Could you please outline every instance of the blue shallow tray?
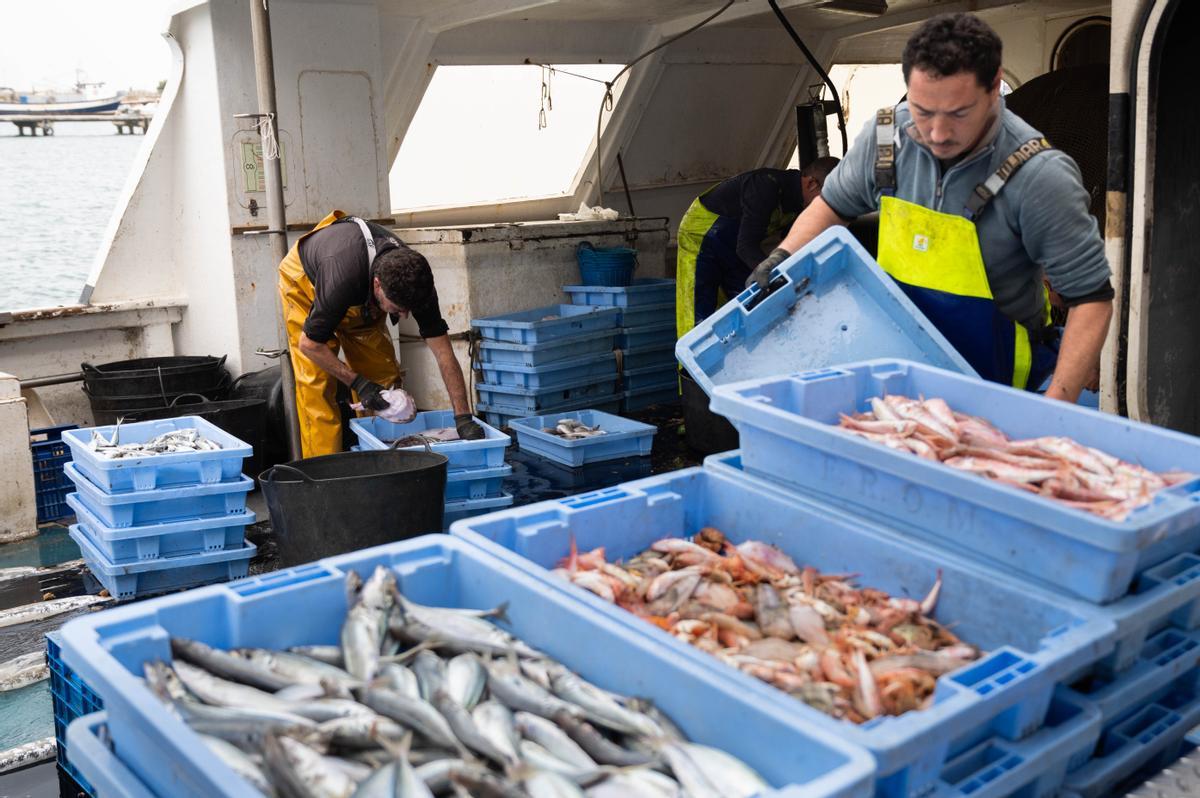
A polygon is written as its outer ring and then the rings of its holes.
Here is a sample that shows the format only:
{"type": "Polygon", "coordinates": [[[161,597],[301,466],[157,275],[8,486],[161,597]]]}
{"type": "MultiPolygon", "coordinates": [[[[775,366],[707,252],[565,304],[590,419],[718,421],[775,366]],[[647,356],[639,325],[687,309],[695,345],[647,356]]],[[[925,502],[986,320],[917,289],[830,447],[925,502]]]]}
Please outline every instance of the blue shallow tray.
{"type": "Polygon", "coordinates": [[[568,338],[556,339],[547,343],[527,344],[502,343],[485,340],[480,341],[478,350],[480,362],[484,364],[505,364],[527,366],[540,366],[565,360],[600,354],[613,350],[618,328],[599,330],[568,338]]]}
{"type": "Polygon", "coordinates": [[[252,447],[200,417],[185,416],[176,418],[121,424],[118,443],[140,443],[174,430],[197,429],[201,435],[221,445],[221,450],[164,454],[144,457],[112,459],[97,454],[88,446],[94,429],[111,441],[116,426],[66,430],[61,435],[70,448],[76,469],[106,492],[139,491],[163,487],[214,483],[240,479],[243,459],[252,455],[252,447]]]}
{"type": "Polygon", "coordinates": [[[653,365],[636,369],[629,369],[621,373],[623,390],[632,391],[637,391],[642,389],[670,387],[677,390],[679,377],[677,369],[672,363],[663,365],[653,365]]]}
{"type": "MultiPolygon", "coordinates": [[[[606,397],[585,397],[578,400],[565,402],[540,410],[542,414],[564,413],[584,409],[592,409],[616,414],[619,410],[621,401],[619,393],[606,397]]],[[[531,417],[528,412],[517,412],[494,408],[485,404],[476,404],[477,413],[487,419],[488,423],[499,428],[503,428],[510,425],[514,420],[531,417]]]]}
{"type": "Polygon", "coordinates": [[[678,368],[678,362],[675,357],[674,342],[667,342],[656,347],[638,350],[621,350],[621,367],[626,370],[634,370],[654,366],[660,366],[666,368],[678,368]]]}
{"type": "Polygon", "coordinates": [[[515,432],[520,449],[572,467],[602,461],[650,454],[656,427],[614,415],[593,410],[583,410],[518,419],[511,422],[511,429],[515,432]],[[558,420],[568,418],[589,426],[600,426],[606,435],[576,440],[568,440],[542,431],[546,427],[552,427],[558,420]]]}
{"type": "Polygon", "coordinates": [[[509,507],[514,504],[514,496],[510,494],[501,492],[499,496],[491,496],[469,499],[462,499],[451,501],[447,500],[444,507],[443,526],[444,531],[457,521],[509,507]]]}
{"type": "Polygon", "coordinates": [[[92,513],[88,505],[79,499],[79,494],[72,493],[67,496],[68,503],[76,515],[78,524],[85,529],[92,544],[114,565],[183,555],[242,548],[244,544],[245,527],[256,520],[255,514],[251,512],[197,519],[161,522],[129,527],[110,527],[92,513]]]}
{"type": "Polygon", "coordinates": [[[246,785],[210,752],[187,726],[152,695],[141,678],[143,663],[156,658],[171,661],[170,636],[184,636],[221,648],[336,643],[346,609],[345,580],[348,570],[367,576],[380,564],[395,568],[402,592],[417,602],[450,607],[489,608],[508,602],[509,628],[518,636],[602,688],[650,699],[692,738],[739,756],[777,787],[761,798],[865,798],[870,795],[871,765],[868,754],[836,738],[830,738],[774,702],[747,695],[720,674],[677,657],[654,640],[587,607],[539,579],[454,537],[431,534],[233,583],[132,604],[70,621],[62,630],[64,660],[103,695],[115,749],[133,774],[158,795],[174,798],[219,798],[248,795],[246,785]]]}
{"type": "MultiPolygon", "coordinates": [[[[474,441],[458,440],[430,445],[432,450],[448,458],[448,473],[466,469],[495,468],[504,465],[504,450],[511,442],[511,438],[481,418],[482,414],[477,414],[476,419],[483,427],[486,438],[474,441]]],[[[454,412],[449,410],[419,412],[414,420],[406,424],[397,424],[375,416],[350,419],[350,427],[358,436],[360,448],[364,450],[378,450],[390,448],[386,442],[421,433],[427,430],[454,427],[454,412]]],[[[423,451],[422,444],[402,448],[406,451],[423,451]]]]}
{"type": "Polygon", "coordinates": [[[748,288],[680,339],[676,351],[680,362],[709,397],[716,385],[878,357],[905,358],[975,375],[974,370],[920,312],[843,226],[827,230],[775,269],[775,284],[783,284],[763,299],[758,287],[748,288]]]}
{"type": "MultiPolygon", "coordinates": [[[[256,547],[247,541],[243,548],[200,553],[120,564],[111,562],[102,552],[86,531],[78,525],[72,525],[69,532],[71,539],[79,546],[82,556],[90,571],[112,596],[121,600],[232,580],[246,576],[250,561],[256,553],[256,547]]],[[[104,691],[100,686],[96,689],[103,697],[104,691]]]]}
{"type": "Polygon", "coordinates": [[[675,323],[676,311],[675,303],[673,302],[663,304],[640,306],[622,309],[618,321],[618,326],[626,328],[636,328],[675,323]]]}
{"type": "Polygon", "coordinates": [[[665,385],[644,387],[639,389],[627,390],[622,393],[621,406],[621,412],[632,412],[656,405],[665,404],[678,404],[681,400],[678,384],[675,382],[665,385]]]}
{"type": "Polygon", "coordinates": [[[676,330],[676,324],[673,319],[669,321],[637,327],[621,327],[616,339],[615,347],[635,353],[648,349],[657,349],[675,340],[676,330]]]}
{"type": "Polygon", "coordinates": [[[178,520],[245,513],[247,494],[254,489],[254,480],[245,476],[233,481],[172,488],[163,488],[141,491],[130,491],[113,494],[99,488],[77,470],[74,463],[66,463],[64,472],[88,508],[102,521],[112,527],[123,527],[178,520]]]}
{"type": "Polygon", "coordinates": [[[535,389],[477,383],[476,388],[480,404],[502,412],[529,414],[545,412],[568,403],[602,401],[606,398],[617,395],[619,376],[614,372],[610,376],[601,378],[585,377],[571,383],[550,388],[535,389]]]}
{"type": "Polygon", "coordinates": [[[563,290],[574,304],[598,306],[635,307],[673,302],[675,298],[676,284],[674,280],[661,278],[640,278],[635,280],[628,286],[617,287],[573,285],[563,286],[563,290]]]}
{"type": "Polygon", "coordinates": [[[829,573],[860,573],[859,583],[899,596],[922,597],[941,568],[944,582],[935,617],[962,638],[988,652],[983,658],[939,679],[932,708],[895,717],[877,718],[859,726],[832,718],[682,642],[645,621],[562,579],[556,583],[559,590],[651,639],[676,659],[711,669],[736,688],[821,727],[827,739],[839,739],[865,747],[875,755],[878,768],[877,795],[892,798],[922,794],[953,759],[992,737],[1016,741],[1042,728],[1056,684],[1105,656],[1111,650],[1114,628],[1097,607],[1041,590],[939,549],[900,536],[852,515],[791,496],[762,480],[697,467],[554,501],[537,503],[454,524],[450,532],[544,579],[556,579],[548,573],[567,553],[573,539],[582,551],[603,545],[610,560],[632,557],[663,536],[690,535],[709,525],[721,530],[733,543],[752,538],[777,545],[799,562],[829,573]]]}
{"type": "Polygon", "coordinates": [[[611,350],[599,354],[564,360],[540,366],[522,366],[507,364],[481,364],[480,368],[487,384],[535,389],[544,389],[573,384],[589,379],[596,380],[617,374],[616,357],[611,350]]]}
{"type": "Polygon", "coordinates": [[[611,328],[615,330],[620,311],[616,308],[575,305],[552,305],[519,312],[472,320],[471,325],[486,339],[499,342],[522,344],[536,344],[611,328]]]}
{"type": "Polygon", "coordinates": [[[778,480],[839,506],[871,513],[915,536],[925,537],[1095,602],[1109,602],[1126,594],[1136,573],[1200,545],[1200,477],[1164,491],[1119,523],[1028,492],[882,446],[838,429],[838,414],[864,411],[870,397],[894,394],[943,398],[955,411],[985,417],[1013,439],[1061,435],[1156,471],[1179,469],[1200,474],[1200,439],[932,367],[896,360],[877,360],[834,368],[722,386],[714,390],[712,408],[730,419],[739,432],[745,470],[778,480]]]}
{"type": "Polygon", "coordinates": [[[468,499],[481,499],[500,497],[503,481],[512,474],[512,467],[507,464],[495,468],[460,470],[448,474],[444,497],[447,503],[468,499]]]}

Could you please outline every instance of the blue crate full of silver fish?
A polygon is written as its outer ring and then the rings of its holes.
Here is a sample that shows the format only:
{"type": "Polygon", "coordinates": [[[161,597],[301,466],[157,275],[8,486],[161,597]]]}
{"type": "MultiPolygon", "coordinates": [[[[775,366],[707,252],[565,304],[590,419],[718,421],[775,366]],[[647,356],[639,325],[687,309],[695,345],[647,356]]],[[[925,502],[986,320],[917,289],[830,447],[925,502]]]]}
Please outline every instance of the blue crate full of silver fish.
{"type": "Polygon", "coordinates": [[[111,493],[238,480],[241,476],[242,461],[252,454],[252,447],[200,417],[186,416],[177,418],[63,431],[63,439],[71,450],[73,461],[79,472],[103,490],[111,493]]]}
{"type": "MultiPolygon", "coordinates": [[[[855,743],[873,752],[877,765],[876,795],[901,798],[933,789],[945,768],[954,770],[953,784],[987,776],[988,762],[958,758],[990,740],[994,750],[1044,731],[1056,686],[1108,655],[1116,628],[1099,607],[1035,588],[965,558],[902,536],[851,514],[790,494],[761,479],[704,468],[692,468],[563,499],[520,507],[455,524],[450,532],[537,576],[557,581],[560,590],[651,639],[674,658],[711,669],[738,689],[819,725],[825,736],[855,743]],[[925,654],[888,658],[895,641],[871,625],[877,623],[931,649],[925,654]],[[866,648],[822,646],[826,625],[872,649],[870,666],[866,648]],[[754,567],[772,581],[756,584],[739,569],[754,567]],[[762,658],[788,656],[794,667],[770,667],[762,658]],[[754,633],[744,628],[738,618],[758,618],[754,633]],[[711,601],[726,611],[696,609],[711,601]],[[906,669],[931,667],[920,677],[906,669]],[[896,625],[895,612],[909,619],[896,625]],[[703,649],[721,650],[721,659],[703,649]],[[786,618],[787,629],[773,631],[786,618]]],[[[1063,745],[1074,752],[1086,739],[1074,736],[1063,745]]],[[[1084,737],[1096,728],[1087,722],[1075,730],[1084,737]]]]}
{"type": "Polygon", "coordinates": [[[773,703],[750,699],[711,671],[678,659],[654,641],[577,603],[552,585],[450,536],[413,539],[233,583],[133,604],[70,622],[63,630],[64,658],[104,695],[111,746],[134,777],[156,794],[183,798],[246,795],[291,780],[322,780],[348,795],[359,781],[428,778],[439,790],[457,783],[473,795],[498,784],[536,793],[560,785],[565,774],[593,782],[607,781],[612,794],[635,794],[639,786],[684,784],[697,795],[850,798],[869,795],[873,766],[864,750],[822,735],[773,703]],[[212,744],[195,731],[220,729],[243,745],[212,744]],[[326,760],[311,746],[315,733],[330,742],[322,751],[346,760],[346,765],[326,760]],[[430,741],[454,756],[432,755],[430,741]],[[261,765],[243,751],[261,751],[261,765]],[[378,753],[346,759],[354,750],[378,753]],[[407,651],[402,664],[389,654],[407,651]],[[344,697],[323,697],[328,687],[344,697]],[[646,766],[662,762],[662,773],[646,766]]]}

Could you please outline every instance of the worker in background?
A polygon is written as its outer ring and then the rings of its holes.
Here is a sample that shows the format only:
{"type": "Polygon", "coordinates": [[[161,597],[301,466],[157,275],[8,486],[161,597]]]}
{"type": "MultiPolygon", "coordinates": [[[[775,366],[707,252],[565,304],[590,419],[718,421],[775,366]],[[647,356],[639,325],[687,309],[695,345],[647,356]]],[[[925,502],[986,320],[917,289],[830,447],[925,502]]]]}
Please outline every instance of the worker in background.
{"type": "Polygon", "coordinates": [[[378,412],[390,407],[382,392],[399,384],[400,371],[393,343],[386,326],[390,314],[394,321],[411,313],[427,346],[434,356],[453,407],[458,435],[463,439],[481,439],[486,435],[470,413],[464,379],[448,336],[448,327],[441,315],[432,272],[424,256],[410,249],[387,229],[335,210],[295,243],[279,266],[279,284],[296,386],[296,400],[304,458],[342,451],[341,415],[336,404],[336,380],[350,387],[365,410],[378,412]],[[339,348],[347,362],[338,358],[339,348]]]}
{"type": "Polygon", "coordinates": [[[800,212],[820,194],[823,182],[838,161],[831,157],[821,157],[801,170],[756,169],[725,180],[709,189],[693,201],[681,221],[677,236],[677,333],[679,338],[718,308],[720,294],[729,299],[740,293],[748,275],[767,253],[780,237],[800,212]]]}
{"type": "Polygon", "coordinates": [[[1107,333],[1114,294],[1101,238],[1074,160],[1051,147],[1041,133],[1007,110],[1000,95],[1002,43],[995,31],[973,14],[943,14],[924,23],[907,42],[902,59],[908,101],[880,110],[823,185],[823,193],[798,218],[780,246],[756,268],[750,282],[766,288],[773,268],[829,227],[880,210],[878,263],[983,378],[1036,391],[1053,372],[1046,396],[1071,402],[1098,377],[1099,354],[1107,333]],[[1050,307],[1043,276],[1069,309],[1061,342],[1049,319],[1050,307]]]}

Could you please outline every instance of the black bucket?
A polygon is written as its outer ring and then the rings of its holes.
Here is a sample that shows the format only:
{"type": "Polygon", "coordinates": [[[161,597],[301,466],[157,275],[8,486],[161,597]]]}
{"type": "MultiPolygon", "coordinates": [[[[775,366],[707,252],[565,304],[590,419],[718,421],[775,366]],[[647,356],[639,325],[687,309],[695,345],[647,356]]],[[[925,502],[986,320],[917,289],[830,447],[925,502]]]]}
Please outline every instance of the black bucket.
{"type": "Polygon", "coordinates": [[[254,448],[253,455],[243,462],[246,474],[256,475],[268,465],[264,457],[266,449],[267,433],[266,424],[267,402],[260,399],[229,400],[211,401],[198,394],[184,394],[177,398],[170,407],[157,409],[133,412],[125,416],[125,421],[145,421],[186,416],[199,416],[254,448]]]}
{"type": "Polygon", "coordinates": [[[686,371],[680,370],[686,443],[691,449],[706,455],[733,450],[739,448],[739,436],[737,431],[725,417],[713,413],[709,406],[711,399],[686,371]]]}
{"type": "MultiPolygon", "coordinates": [[[[214,401],[222,399],[228,391],[230,380],[228,373],[222,370],[223,377],[215,386],[203,391],[175,393],[153,393],[146,395],[120,395],[98,396],[85,384],[83,390],[88,399],[96,425],[114,425],[120,417],[129,420],[140,419],[147,413],[171,408],[173,403],[182,396],[197,395],[208,401],[214,401]]],[[[187,413],[178,413],[174,415],[187,415],[187,413]]]]}
{"type": "Polygon", "coordinates": [[[224,367],[226,356],[172,356],[133,359],[96,365],[85,363],[80,364],[85,386],[92,397],[103,397],[165,395],[176,396],[185,393],[209,393],[226,379],[227,373],[224,367]]]}
{"type": "Polygon", "coordinates": [[[332,454],[273,466],[258,476],[274,531],[281,568],[378,545],[442,530],[448,457],[432,452],[384,450],[332,454]]]}

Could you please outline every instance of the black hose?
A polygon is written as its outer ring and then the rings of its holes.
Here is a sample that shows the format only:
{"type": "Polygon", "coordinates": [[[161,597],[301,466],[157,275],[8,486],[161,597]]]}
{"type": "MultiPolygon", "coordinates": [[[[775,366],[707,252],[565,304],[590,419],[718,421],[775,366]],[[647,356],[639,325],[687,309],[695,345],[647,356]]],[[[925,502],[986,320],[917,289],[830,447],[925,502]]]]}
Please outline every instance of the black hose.
{"type": "Polygon", "coordinates": [[[794,42],[822,79],[831,92],[836,110],[838,123],[842,141],[842,150],[844,155],[848,150],[848,140],[844,116],[837,89],[826,71],[801,39],[778,5],[777,0],[767,0],[770,6],[777,17],[794,42]]]}

